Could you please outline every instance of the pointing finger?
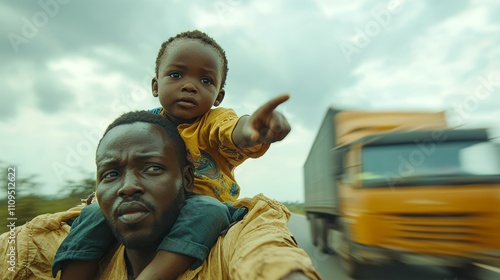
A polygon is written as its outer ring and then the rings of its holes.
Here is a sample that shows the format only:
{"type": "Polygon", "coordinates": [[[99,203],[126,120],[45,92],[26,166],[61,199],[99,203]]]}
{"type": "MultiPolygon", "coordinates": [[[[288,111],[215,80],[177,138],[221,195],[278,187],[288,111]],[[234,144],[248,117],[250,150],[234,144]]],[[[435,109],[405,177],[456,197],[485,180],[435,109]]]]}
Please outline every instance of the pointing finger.
{"type": "Polygon", "coordinates": [[[275,109],[281,104],[288,100],[291,97],[287,94],[284,94],[272,99],[263,105],[260,109],[263,113],[267,113],[271,112],[275,109]]]}

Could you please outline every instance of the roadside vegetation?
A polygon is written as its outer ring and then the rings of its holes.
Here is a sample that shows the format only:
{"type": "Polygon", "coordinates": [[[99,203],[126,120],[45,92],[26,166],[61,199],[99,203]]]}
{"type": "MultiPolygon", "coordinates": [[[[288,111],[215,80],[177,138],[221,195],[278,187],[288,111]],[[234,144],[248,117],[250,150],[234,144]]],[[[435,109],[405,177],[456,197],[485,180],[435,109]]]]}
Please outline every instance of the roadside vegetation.
{"type": "Polygon", "coordinates": [[[289,210],[290,212],[298,214],[304,215],[306,214],[304,208],[303,203],[301,202],[291,202],[285,201],[287,202],[282,202],[289,210]]]}
{"type": "Polygon", "coordinates": [[[39,191],[42,186],[37,180],[36,175],[23,176],[16,172],[15,185],[14,193],[10,192],[10,194],[14,194],[15,198],[7,196],[8,192],[7,166],[1,165],[0,180],[1,188],[0,211],[0,234],[9,230],[7,224],[14,221],[16,226],[22,225],[39,215],[49,213],[54,213],[64,211],[81,204],[82,200],[87,198],[95,189],[95,180],[92,175],[86,176],[93,179],[85,179],[78,181],[67,181],[64,187],[57,191],[56,195],[47,196],[41,195],[39,191]],[[7,218],[17,218],[14,220],[7,218]]]}

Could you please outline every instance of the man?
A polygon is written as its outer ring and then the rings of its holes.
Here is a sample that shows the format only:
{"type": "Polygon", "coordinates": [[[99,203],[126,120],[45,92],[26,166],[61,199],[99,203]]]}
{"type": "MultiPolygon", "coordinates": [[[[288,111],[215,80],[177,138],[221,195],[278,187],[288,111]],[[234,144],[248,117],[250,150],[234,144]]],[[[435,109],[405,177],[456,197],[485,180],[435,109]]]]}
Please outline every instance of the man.
{"type": "MultiPolygon", "coordinates": [[[[101,279],[134,279],[155,256],[158,245],[174,223],[187,194],[191,191],[193,183],[193,167],[186,159],[186,150],[175,126],[161,116],[142,111],[129,113],[118,118],[108,129],[98,145],[96,154],[97,176],[97,188],[96,195],[101,209],[115,235],[122,245],[108,254],[101,263],[98,274],[101,279]]],[[[236,202],[235,207],[248,207],[248,212],[241,221],[236,222],[216,243],[203,265],[182,275],[180,279],[319,279],[307,255],[297,247],[286,226],[289,214],[282,205],[263,196],[258,196],[251,199],[243,199],[236,202]]],[[[14,271],[8,271],[8,259],[0,265],[11,279],[50,279],[51,262],[59,245],[68,231],[68,226],[61,222],[78,215],[79,209],[74,209],[68,212],[39,216],[25,226],[17,228],[16,264],[14,271]]],[[[0,237],[0,242],[7,248],[0,248],[0,254],[5,257],[9,251],[7,232],[0,237]]]]}

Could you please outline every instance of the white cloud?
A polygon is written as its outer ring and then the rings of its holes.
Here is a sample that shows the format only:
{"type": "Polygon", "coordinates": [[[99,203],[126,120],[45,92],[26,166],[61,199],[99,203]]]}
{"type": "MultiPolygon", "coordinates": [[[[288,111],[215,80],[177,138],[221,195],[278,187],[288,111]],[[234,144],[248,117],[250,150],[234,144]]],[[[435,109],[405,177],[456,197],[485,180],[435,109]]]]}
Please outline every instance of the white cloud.
{"type": "Polygon", "coordinates": [[[134,61],[131,53],[125,51],[121,49],[112,46],[106,45],[104,46],[103,45],[92,47],[92,51],[97,55],[103,57],[107,61],[111,61],[113,60],[123,64],[128,64],[133,62],[134,61]]]}
{"type": "Polygon", "coordinates": [[[346,1],[343,5],[339,5],[339,3],[335,1],[323,0],[316,0],[315,2],[325,17],[330,18],[349,18],[350,15],[357,14],[358,10],[359,12],[367,1],[346,1]]]}

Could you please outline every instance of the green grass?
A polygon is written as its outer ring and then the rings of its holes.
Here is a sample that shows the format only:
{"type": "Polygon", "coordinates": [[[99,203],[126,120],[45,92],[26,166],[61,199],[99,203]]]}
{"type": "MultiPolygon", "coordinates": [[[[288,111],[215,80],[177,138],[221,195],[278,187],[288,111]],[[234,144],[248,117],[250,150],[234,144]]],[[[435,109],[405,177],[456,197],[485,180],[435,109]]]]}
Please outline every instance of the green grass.
{"type": "Polygon", "coordinates": [[[3,209],[0,213],[0,234],[8,231],[7,225],[10,221],[6,218],[13,217],[18,218],[15,221],[16,226],[24,225],[26,222],[39,215],[43,214],[60,212],[61,211],[65,211],[75,206],[80,203],[79,197],[68,197],[57,199],[53,199],[31,195],[29,196],[21,197],[16,200],[14,216],[9,216],[6,200],[0,200],[0,204],[3,209]]]}
{"type": "Polygon", "coordinates": [[[290,202],[286,201],[288,202],[282,202],[289,210],[290,212],[298,214],[304,215],[306,214],[303,205],[303,203],[299,202],[290,202]]]}

